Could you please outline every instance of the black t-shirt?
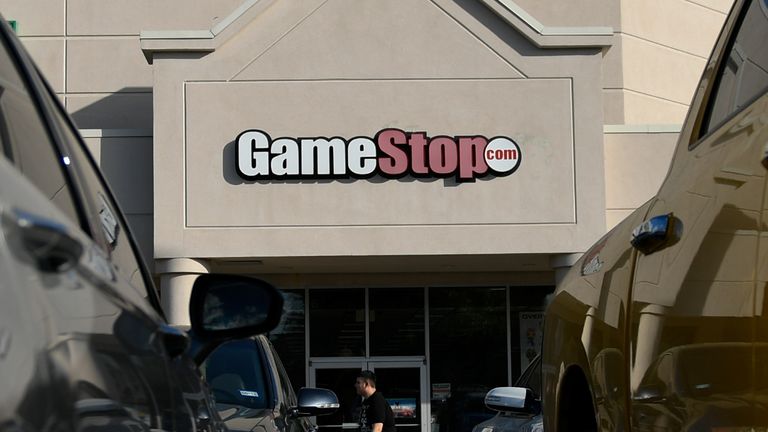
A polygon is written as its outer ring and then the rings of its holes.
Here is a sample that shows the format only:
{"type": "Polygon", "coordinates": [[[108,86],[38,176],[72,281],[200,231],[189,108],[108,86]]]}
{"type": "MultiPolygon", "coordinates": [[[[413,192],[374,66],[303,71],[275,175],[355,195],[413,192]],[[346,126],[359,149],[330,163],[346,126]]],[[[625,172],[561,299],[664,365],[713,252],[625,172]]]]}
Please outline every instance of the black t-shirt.
{"type": "Polygon", "coordinates": [[[383,428],[382,432],[395,432],[395,424],[393,411],[388,403],[380,392],[374,392],[371,396],[362,401],[361,407],[360,420],[361,432],[370,432],[374,423],[383,423],[383,428]]]}

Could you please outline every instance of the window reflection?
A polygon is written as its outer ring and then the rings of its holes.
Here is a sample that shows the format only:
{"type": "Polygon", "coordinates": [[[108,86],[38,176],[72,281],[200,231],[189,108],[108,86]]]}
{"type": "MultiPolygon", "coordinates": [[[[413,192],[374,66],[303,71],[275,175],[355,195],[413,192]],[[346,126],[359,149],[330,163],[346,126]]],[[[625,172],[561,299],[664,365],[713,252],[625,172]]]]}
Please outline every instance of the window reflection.
{"type": "Polygon", "coordinates": [[[263,289],[259,289],[245,282],[233,281],[227,284],[221,283],[208,289],[203,305],[203,327],[209,331],[248,327],[262,325],[269,317],[269,307],[271,302],[267,292],[263,289]]]}
{"type": "Polygon", "coordinates": [[[305,370],[305,298],[303,290],[283,290],[284,306],[283,313],[279,325],[269,333],[269,338],[281,358],[292,383],[298,388],[306,387],[305,370]]]}

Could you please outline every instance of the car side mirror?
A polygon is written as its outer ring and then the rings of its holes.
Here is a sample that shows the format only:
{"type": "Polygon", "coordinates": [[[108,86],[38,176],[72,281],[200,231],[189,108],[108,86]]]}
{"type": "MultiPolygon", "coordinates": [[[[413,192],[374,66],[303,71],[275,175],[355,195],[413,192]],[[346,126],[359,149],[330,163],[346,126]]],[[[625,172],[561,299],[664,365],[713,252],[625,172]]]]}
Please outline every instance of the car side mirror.
{"type": "Polygon", "coordinates": [[[192,330],[196,336],[203,340],[222,340],[246,337],[267,332],[276,327],[280,320],[283,304],[283,297],[276,288],[263,280],[235,275],[211,274],[202,274],[194,281],[190,302],[190,318],[192,330]]]}
{"type": "Polygon", "coordinates": [[[299,405],[292,410],[294,415],[298,417],[315,416],[327,415],[335,412],[340,406],[337,396],[333,391],[321,388],[301,388],[298,393],[297,397],[299,405]]]}
{"type": "Polygon", "coordinates": [[[485,399],[485,405],[492,410],[506,412],[513,412],[536,415],[541,412],[541,403],[536,399],[532,390],[528,388],[516,387],[499,387],[493,389],[486,394],[485,399]]]}
{"type": "Polygon", "coordinates": [[[645,255],[648,255],[659,250],[676,244],[682,238],[683,226],[682,221],[671,213],[669,214],[655,216],[644,222],[633,230],[630,241],[631,245],[645,255]]]}

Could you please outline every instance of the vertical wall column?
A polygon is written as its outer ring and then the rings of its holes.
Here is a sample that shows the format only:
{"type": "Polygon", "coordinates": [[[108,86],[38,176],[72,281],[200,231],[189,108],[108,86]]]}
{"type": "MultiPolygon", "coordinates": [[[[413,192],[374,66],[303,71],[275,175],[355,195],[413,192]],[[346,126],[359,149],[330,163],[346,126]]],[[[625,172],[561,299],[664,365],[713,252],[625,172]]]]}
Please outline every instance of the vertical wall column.
{"type": "Polygon", "coordinates": [[[190,325],[189,310],[189,303],[193,285],[199,274],[209,274],[209,266],[205,260],[186,258],[156,260],[156,273],[160,275],[160,286],[161,304],[170,325],[190,325]]]}

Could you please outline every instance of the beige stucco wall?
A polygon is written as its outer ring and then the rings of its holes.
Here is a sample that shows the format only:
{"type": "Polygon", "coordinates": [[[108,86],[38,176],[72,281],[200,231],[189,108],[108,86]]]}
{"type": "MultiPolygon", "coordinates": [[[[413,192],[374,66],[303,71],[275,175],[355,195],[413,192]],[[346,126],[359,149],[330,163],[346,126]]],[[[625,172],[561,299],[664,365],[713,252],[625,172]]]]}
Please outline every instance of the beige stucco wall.
{"type": "Polygon", "coordinates": [[[666,173],[677,136],[675,132],[683,122],[704,66],[733,0],[653,0],[647,1],[621,0],[620,5],[620,20],[616,28],[617,42],[606,56],[605,72],[604,108],[606,128],[605,144],[606,158],[606,228],[610,229],[633,210],[655,194],[666,173]]]}
{"type": "Polygon", "coordinates": [[[655,194],[666,176],[668,165],[674,151],[678,135],[675,131],[654,130],[650,132],[622,130],[616,130],[606,133],[605,138],[606,218],[606,228],[610,229],[655,194]]]}
{"type": "MultiPolygon", "coordinates": [[[[98,146],[106,133],[111,153],[149,164],[133,170],[121,169],[97,157],[112,182],[144,249],[153,250],[153,222],[156,203],[149,182],[153,160],[151,145],[154,123],[152,66],[147,64],[139,49],[139,33],[143,30],[192,30],[207,29],[220,23],[241,4],[241,0],[150,1],[146,0],[44,0],[32,2],[17,0],[0,0],[0,11],[5,18],[17,21],[19,35],[86,135],[89,146],[98,146]]],[[[616,34],[612,46],[603,52],[602,73],[604,123],[608,125],[665,125],[681,123],[702,66],[732,0],[654,0],[646,2],[632,1],[583,0],[576,2],[544,2],[529,0],[509,1],[545,27],[612,26],[616,34]]],[[[670,146],[674,135],[666,134],[660,144],[660,135],[630,132],[605,136],[605,186],[607,228],[654,192],[654,180],[646,183],[617,181],[616,174],[633,170],[632,160],[617,155],[631,153],[630,144],[643,149],[670,146]]],[[[258,67],[264,79],[273,63],[301,57],[301,40],[294,40],[290,50],[285,40],[282,60],[263,48],[266,56],[258,67]]],[[[335,43],[344,40],[344,32],[332,32],[329,26],[316,36],[328,41],[326,54],[333,54],[335,43]]],[[[661,151],[649,160],[649,172],[666,172],[666,152],[661,151]]],[[[352,62],[366,46],[366,41],[346,40],[352,62]]],[[[419,66],[441,68],[432,60],[440,58],[440,51],[428,51],[419,66]]],[[[380,62],[399,61],[396,51],[369,62],[369,70],[375,71],[380,62]]],[[[406,50],[417,51],[425,48],[412,39],[404,46],[406,50]]],[[[320,69],[339,60],[333,55],[326,55],[320,69]]],[[[456,57],[477,51],[456,46],[456,57]]],[[[234,60],[234,56],[218,57],[222,66],[234,60]]],[[[468,69],[480,63],[473,60],[463,62],[468,69]]],[[[407,17],[409,7],[400,12],[407,17]]]]}
{"type": "Polygon", "coordinates": [[[386,256],[390,255],[564,253],[582,250],[604,231],[604,206],[601,92],[601,48],[575,48],[548,56],[485,5],[474,1],[339,1],[294,3],[278,1],[248,19],[235,38],[214,41],[215,51],[200,58],[180,58],[179,52],[151,39],[155,72],[155,117],[168,120],[155,125],[155,258],[187,256],[209,257],[386,256]],[[227,146],[244,130],[261,127],[274,136],[370,136],[389,125],[426,130],[431,135],[483,134],[519,138],[525,163],[511,176],[455,186],[444,181],[238,182],[227,160],[227,146]]]}
{"type": "Polygon", "coordinates": [[[242,0],[162,0],[42,0],[38,1],[0,0],[0,12],[6,20],[16,20],[18,35],[78,125],[111,184],[147,258],[152,256],[153,229],[152,168],[152,70],[141,53],[138,33],[148,26],[167,29],[207,28],[214,25],[238,6],[242,0]]]}
{"type": "Polygon", "coordinates": [[[624,100],[624,115],[622,120],[612,124],[681,124],[704,66],[727,14],[732,4],[733,0],[651,0],[645,1],[621,0],[621,20],[618,35],[621,39],[622,55],[622,87],[610,90],[620,93],[624,100]]]}

